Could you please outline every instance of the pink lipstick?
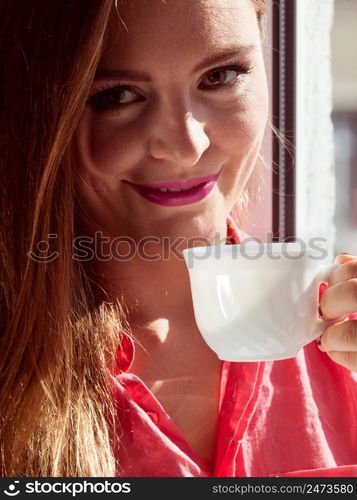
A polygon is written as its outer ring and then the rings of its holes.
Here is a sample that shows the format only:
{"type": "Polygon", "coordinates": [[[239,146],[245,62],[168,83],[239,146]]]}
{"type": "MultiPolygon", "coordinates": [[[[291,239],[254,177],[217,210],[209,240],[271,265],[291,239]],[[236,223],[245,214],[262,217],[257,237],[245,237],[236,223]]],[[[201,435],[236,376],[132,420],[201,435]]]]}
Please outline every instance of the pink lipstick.
{"type": "Polygon", "coordinates": [[[196,178],[181,182],[177,181],[170,181],[159,184],[138,184],[127,181],[123,181],[144,198],[156,204],[168,206],[181,206],[195,203],[205,198],[211,192],[215,185],[221,171],[221,169],[217,174],[205,177],[196,178]]]}

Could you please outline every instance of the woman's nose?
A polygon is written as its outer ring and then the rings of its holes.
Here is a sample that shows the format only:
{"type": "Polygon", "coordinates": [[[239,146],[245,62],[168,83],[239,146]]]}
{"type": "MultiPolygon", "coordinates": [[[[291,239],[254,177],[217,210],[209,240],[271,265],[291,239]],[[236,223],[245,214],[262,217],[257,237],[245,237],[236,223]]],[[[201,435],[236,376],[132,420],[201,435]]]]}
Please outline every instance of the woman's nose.
{"type": "Polygon", "coordinates": [[[190,167],[195,165],[199,160],[210,144],[209,138],[205,130],[205,124],[197,120],[190,111],[180,112],[177,109],[175,113],[170,113],[166,112],[165,116],[156,117],[156,123],[154,123],[150,133],[149,147],[150,153],[153,158],[175,162],[177,165],[190,167]]]}

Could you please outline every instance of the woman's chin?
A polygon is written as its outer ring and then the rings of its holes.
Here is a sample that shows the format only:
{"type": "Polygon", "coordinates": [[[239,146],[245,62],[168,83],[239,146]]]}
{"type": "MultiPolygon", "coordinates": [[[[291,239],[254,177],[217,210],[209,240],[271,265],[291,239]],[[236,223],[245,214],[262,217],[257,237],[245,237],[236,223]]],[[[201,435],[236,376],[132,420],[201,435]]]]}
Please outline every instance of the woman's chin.
{"type": "Polygon", "coordinates": [[[219,240],[225,239],[227,230],[226,225],[227,213],[214,210],[208,210],[200,213],[195,211],[184,214],[176,213],[156,221],[152,221],[151,225],[147,225],[145,229],[142,233],[144,237],[154,237],[174,241],[181,240],[189,243],[189,240],[202,241],[205,245],[219,244],[219,240]]]}

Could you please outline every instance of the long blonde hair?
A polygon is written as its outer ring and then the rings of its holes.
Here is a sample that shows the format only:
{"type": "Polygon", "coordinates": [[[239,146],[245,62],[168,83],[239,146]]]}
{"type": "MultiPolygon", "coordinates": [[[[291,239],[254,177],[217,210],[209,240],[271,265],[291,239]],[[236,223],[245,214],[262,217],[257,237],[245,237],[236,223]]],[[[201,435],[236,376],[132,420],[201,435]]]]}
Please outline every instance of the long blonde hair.
{"type": "MultiPolygon", "coordinates": [[[[37,477],[51,476],[74,477],[114,477],[118,466],[114,454],[119,427],[113,395],[112,369],[115,365],[115,354],[119,346],[123,315],[119,303],[110,303],[95,277],[91,265],[73,259],[73,242],[78,233],[73,162],[70,153],[71,140],[84,108],[92,81],[106,40],[106,28],[114,0],[33,0],[24,2],[3,2],[0,20],[0,177],[0,476],[37,477]]],[[[253,0],[259,13],[263,14],[264,1],[253,0]]]]}
{"type": "Polygon", "coordinates": [[[3,8],[0,22],[1,80],[1,135],[0,139],[1,183],[1,234],[0,241],[1,267],[0,422],[1,476],[115,476],[115,461],[111,450],[110,423],[115,417],[108,366],[113,366],[120,326],[120,311],[102,299],[88,270],[72,257],[72,245],[76,230],[73,171],[68,152],[70,142],[84,106],[104,42],[112,0],[95,1],[32,0],[28,2],[8,2],[3,8]],[[28,258],[29,250],[36,258],[28,258]]]}

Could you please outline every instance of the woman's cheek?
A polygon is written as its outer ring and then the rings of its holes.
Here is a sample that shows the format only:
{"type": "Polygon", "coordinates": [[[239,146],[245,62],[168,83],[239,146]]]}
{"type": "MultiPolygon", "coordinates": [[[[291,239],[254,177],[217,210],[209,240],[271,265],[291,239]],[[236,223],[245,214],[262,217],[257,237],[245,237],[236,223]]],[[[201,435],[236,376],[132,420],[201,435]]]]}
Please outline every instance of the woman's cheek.
{"type": "Polygon", "coordinates": [[[263,73],[252,82],[248,81],[239,93],[236,99],[231,106],[231,113],[226,115],[232,120],[231,126],[235,134],[238,133],[242,140],[255,142],[262,139],[266,127],[269,105],[269,98],[266,80],[263,73]]]}
{"type": "Polygon", "coordinates": [[[227,154],[235,156],[244,156],[244,153],[249,151],[255,145],[260,142],[265,128],[265,122],[258,113],[253,112],[251,108],[243,109],[240,105],[238,110],[230,108],[230,112],[222,114],[215,124],[214,131],[214,141],[218,147],[223,148],[227,154]]]}
{"type": "Polygon", "coordinates": [[[227,158],[226,168],[227,176],[227,182],[222,182],[222,188],[228,198],[237,198],[249,179],[255,167],[258,154],[261,148],[261,144],[265,130],[268,110],[268,103],[267,98],[264,92],[260,93],[257,91],[238,95],[240,97],[230,101],[229,105],[226,110],[223,110],[219,120],[217,120],[215,128],[215,140],[227,158]]]}
{"type": "Polygon", "coordinates": [[[219,116],[215,128],[218,135],[226,139],[227,143],[238,152],[238,143],[242,146],[261,139],[264,133],[268,114],[268,91],[265,80],[262,76],[261,78],[253,81],[248,81],[232,95],[232,98],[221,104],[214,114],[219,116]]]}
{"type": "Polygon", "coordinates": [[[124,175],[130,170],[130,166],[137,163],[143,157],[144,151],[144,131],[139,122],[134,120],[123,125],[121,120],[115,116],[107,118],[99,118],[92,115],[82,122],[79,129],[80,143],[85,159],[84,166],[90,170],[108,176],[124,175]]]}

